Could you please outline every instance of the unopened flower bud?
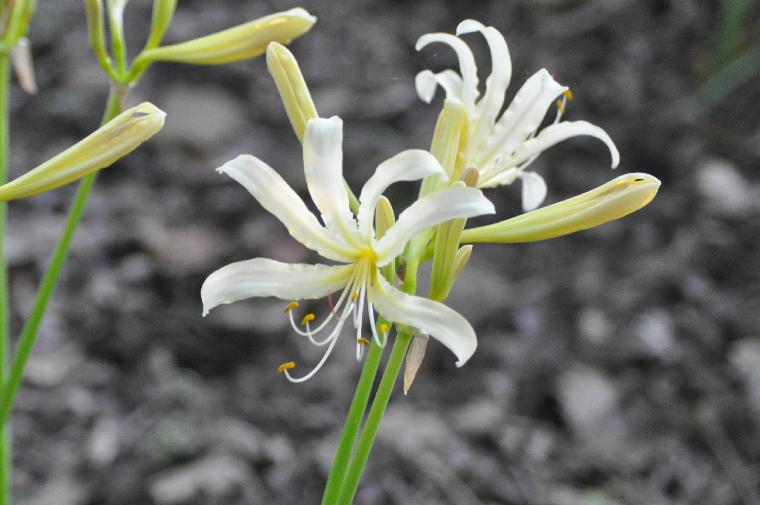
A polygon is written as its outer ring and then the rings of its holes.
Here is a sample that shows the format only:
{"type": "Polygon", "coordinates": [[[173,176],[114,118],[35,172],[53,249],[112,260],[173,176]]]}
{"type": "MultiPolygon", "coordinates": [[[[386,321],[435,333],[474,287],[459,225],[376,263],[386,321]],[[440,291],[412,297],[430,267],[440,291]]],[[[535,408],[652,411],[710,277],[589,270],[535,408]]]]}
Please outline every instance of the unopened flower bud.
{"type": "Polygon", "coordinates": [[[558,237],[594,227],[625,216],[642,208],[654,198],[660,186],[660,181],[651,175],[640,173],[630,173],[616,178],[609,182],[592,190],[572,198],[494,224],[466,230],[462,234],[461,243],[487,242],[507,243],[530,242],[558,237]]]}
{"type": "Polygon", "coordinates": [[[91,173],[109,166],[132,151],[159,131],[164,123],[165,113],[150,103],[145,102],[120,114],[84,139],[68,149],[16,179],[0,187],[0,201],[8,201],[35,195],[59,187],[91,173]]]}
{"type": "Polygon", "coordinates": [[[269,43],[275,41],[286,44],[308,31],[317,19],[302,8],[295,8],[286,11],[269,15],[253,21],[185,42],[146,50],[135,59],[134,68],[157,61],[169,61],[203,65],[221,64],[248,59],[264,53],[269,43]]]}
{"type": "Polygon", "coordinates": [[[319,117],[306,84],[297,62],[291,52],[280,43],[273,42],[268,45],[266,58],[268,69],[274,80],[289,119],[300,142],[303,137],[307,121],[319,117]]]}

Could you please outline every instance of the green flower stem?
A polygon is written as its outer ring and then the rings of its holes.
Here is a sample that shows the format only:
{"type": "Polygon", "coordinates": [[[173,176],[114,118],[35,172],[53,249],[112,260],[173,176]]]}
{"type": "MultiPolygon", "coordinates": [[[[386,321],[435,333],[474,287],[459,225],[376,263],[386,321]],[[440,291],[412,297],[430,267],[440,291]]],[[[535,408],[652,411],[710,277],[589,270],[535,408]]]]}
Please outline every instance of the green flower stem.
{"type": "MultiPolygon", "coordinates": [[[[351,505],[355,495],[381,422],[400,371],[408,348],[411,343],[413,332],[399,329],[379,385],[345,477],[342,488],[335,505],[351,505]]],[[[416,291],[416,281],[419,258],[408,258],[403,288],[406,293],[413,295],[416,291]]]]}
{"type": "Polygon", "coordinates": [[[381,420],[387,406],[397,378],[402,366],[403,360],[411,340],[412,334],[408,332],[398,332],[389,358],[356,448],[347,473],[336,505],[351,505],[359,484],[365,466],[378,431],[381,420]]]}
{"type": "MultiPolygon", "coordinates": [[[[38,290],[34,305],[22,329],[14,356],[10,366],[10,370],[4,381],[0,398],[0,426],[4,426],[8,420],[13,403],[23,377],[24,369],[35,342],[38,330],[45,313],[47,306],[58,280],[63,263],[67,255],[72,238],[82,215],[88,196],[95,181],[97,171],[82,178],[73,202],[69,210],[65,226],[56,246],[48,267],[38,290]]],[[[114,86],[111,91],[101,125],[109,121],[121,112],[122,90],[114,86]]]]}
{"type": "MultiPolygon", "coordinates": [[[[330,470],[322,500],[322,505],[331,505],[335,503],[342,486],[361,423],[363,419],[384,349],[378,345],[373,340],[363,367],[342,432],[338,447],[330,470]]],[[[377,326],[389,323],[380,317],[377,322],[377,326]]]]}
{"type": "MultiPolygon", "coordinates": [[[[0,206],[0,382],[5,375],[9,360],[9,319],[8,280],[4,241],[7,218],[7,203],[2,202],[0,206]]],[[[8,53],[0,53],[0,185],[5,183],[7,179],[7,166],[9,146],[9,120],[8,101],[10,77],[10,59],[8,53]]],[[[11,501],[11,487],[10,483],[12,466],[11,453],[10,423],[4,423],[0,435],[0,505],[9,505],[11,501]]]]}

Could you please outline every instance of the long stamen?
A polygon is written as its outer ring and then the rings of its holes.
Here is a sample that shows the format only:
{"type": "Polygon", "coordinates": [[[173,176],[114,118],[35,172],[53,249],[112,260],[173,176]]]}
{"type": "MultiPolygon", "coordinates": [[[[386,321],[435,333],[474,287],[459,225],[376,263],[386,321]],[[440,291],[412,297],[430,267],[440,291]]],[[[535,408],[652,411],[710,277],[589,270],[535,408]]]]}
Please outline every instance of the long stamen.
{"type": "Polygon", "coordinates": [[[329,341],[329,345],[322,357],[315,367],[308,373],[302,377],[298,378],[294,378],[289,372],[289,367],[283,369],[282,371],[289,381],[295,383],[301,383],[313,377],[321,368],[327,360],[332,352],[338,339],[339,339],[341,330],[345,321],[339,321],[335,328],[326,340],[329,341]]]}
{"type": "Polygon", "coordinates": [[[369,320],[373,338],[377,345],[384,349],[387,342],[388,332],[389,328],[386,323],[382,323],[378,326],[376,326],[375,321],[375,315],[373,305],[371,302],[368,305],[369,320]],[[380,338],[379,334],[383,334],[383,338],[380,338]]]}
{"type": "MultiPolygon", "coordinates": [[[[303,336],[315,335],[322,331],[330,322],[337,318],[336,315],[340,308],[345,302],[347,294],[350,290],[356,275],[355,275],[350,279],[334,307],[331,307],[331,313],[315,328],[308,331],[303,331],[296,325],[292,310],[288,310],[290,318],[291,326],[296,333],[303,336]]],[[[292,304],[288,304],[287,308],[292,304]]]]}

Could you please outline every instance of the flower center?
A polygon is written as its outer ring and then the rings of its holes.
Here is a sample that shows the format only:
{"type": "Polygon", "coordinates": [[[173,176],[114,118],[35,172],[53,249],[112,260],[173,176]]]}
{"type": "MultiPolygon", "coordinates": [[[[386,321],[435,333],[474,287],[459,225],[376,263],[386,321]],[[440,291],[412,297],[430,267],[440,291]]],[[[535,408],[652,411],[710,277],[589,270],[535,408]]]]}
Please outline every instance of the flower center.
{"type": "Polygon", "coordinates": [[[306,337],[313,345],[327,348],[318,364],[305,376],[294,378],[289,371],[297,366],[291,360],[277,368],[278,372],[282,373],[292,382],[302,382],[308,380],[323,366],[333,349],[347,320],[351,319],[356,331],[355,340],[357,361],[362,359],[365,348],[372,342],[362,336],[363,318],[365,310],[365,300],[373,340],[381,347],[386,344],[390,327],[386,324],[375,326],[375,315],[372,303],[367,298],[367,291],[371,285],[373,273],[377,271],[376,263],[377,255],[371,247],[365,247],[358,252],[354,270],[337,301],[333,305],[332,294],[327,299],[331,311],[320,323],[315,323],[317,315],[310,312],[301,317],[300,324],[296,324],[295,311],[300,305],[296,300],[286,304],[284,312],[288,314],[293,330],[298,334],[306,337]],[[328,327],[332,328],[327,336],[321,339],[316,336],[328,327]]]}

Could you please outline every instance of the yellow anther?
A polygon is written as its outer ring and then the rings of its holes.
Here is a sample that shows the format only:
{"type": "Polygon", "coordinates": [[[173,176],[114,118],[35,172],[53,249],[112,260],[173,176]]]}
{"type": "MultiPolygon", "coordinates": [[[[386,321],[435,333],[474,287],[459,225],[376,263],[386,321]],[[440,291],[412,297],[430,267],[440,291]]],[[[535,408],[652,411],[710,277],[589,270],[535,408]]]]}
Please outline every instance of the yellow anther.
{"type": "Polygon", "coordinates": [[[364,338],[358,338],[357,341],[358,344],[364,345],[366,346],[370,345],[370,341],[368,339],[364,338]]]}
{"type": "Polygon", "coordinates": [[[294,361],[289,361],[279,365],[276,369],[277,373],[282,373],[286,370],[290,369],[295,368],[296,364],[294,361]]]}
{"type": "Polygon", "coordinates": [[[563,96],[569,101],[572,101],[574,96],[572,91],[568,89],[569,90],[567,90],[563,92],[563,96]]]}
{"type": "Polygon", "coordinates": [[[305,325],[312,321],[316,318],[315,314],[311,313],[307,313],[302,319],[300,325],[305,325]]]}
{"type": "Polygon", "coordinates": [[[359,293],[357,292],[353,292],[351,295],[351,299],[352,301],[356,301],[358,298],[359,297],[359,293]]]}
{"type": "Polygon", "coordinates": [[[562,113],[566,112],[565,111],[565,105],[563,100],[562,99],[558,99],[555,103],[558,110],[562,113]]]}
{"type": "Polygon", "coordinates": [[[378,326],[378,330],[382,333],[384,334],[388,332],[389,328],[388,324],[384,323],[382,323],[378,326]]]}
{"type": "Polygon", "coordinates": [[[285,313],[289,312],[290,311],[295,308],[297,308],[300,306],[299,302],[295,301],[290,301],[285,307],[283,311],[285,313]]]}

